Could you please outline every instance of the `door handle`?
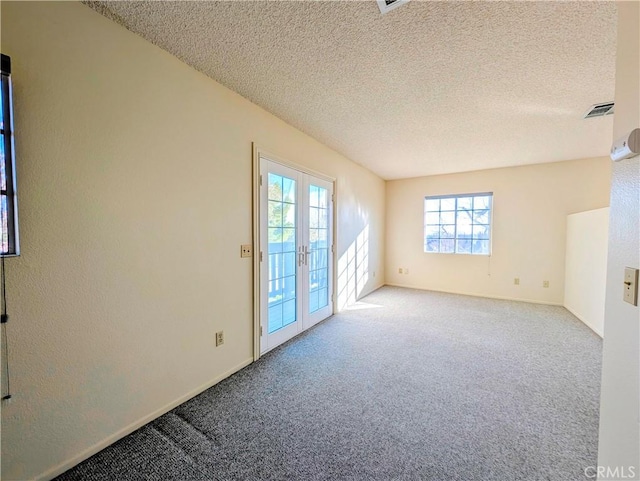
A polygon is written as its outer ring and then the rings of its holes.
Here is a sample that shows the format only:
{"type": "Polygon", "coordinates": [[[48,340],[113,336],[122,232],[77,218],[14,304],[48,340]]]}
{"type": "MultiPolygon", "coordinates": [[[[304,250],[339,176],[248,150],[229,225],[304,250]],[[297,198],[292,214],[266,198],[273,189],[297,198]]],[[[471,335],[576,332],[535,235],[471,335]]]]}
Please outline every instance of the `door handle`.
{"type": "Polygon", "coordinates": [[[303,265],[308,265],[308,263],[310,252],[307,245],[304,246],[300,246],[298,250],[298,265],[299,267],[303,265]]]}
{"type": "Polygon", "coordinates": [[[305,262],[304,260],[305,265],[308,265],[308,261],[310,252],[308,249],[308,246],[305,245],[304,248],[305,262]]]}

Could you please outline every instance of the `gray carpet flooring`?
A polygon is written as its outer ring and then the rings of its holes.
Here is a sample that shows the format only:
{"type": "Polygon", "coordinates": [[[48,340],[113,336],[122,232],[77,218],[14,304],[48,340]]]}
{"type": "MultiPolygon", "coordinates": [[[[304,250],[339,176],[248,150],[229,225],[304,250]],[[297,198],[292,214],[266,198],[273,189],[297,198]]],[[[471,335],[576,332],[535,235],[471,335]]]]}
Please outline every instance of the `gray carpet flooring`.
{"type": "Polygon", "coordinates": [[[601,340],[564,308],[385,287],[363,299],[359,308],[342,312],[262,357],[255,363],[119,441],[57,478],[61,481],[82,480],[429,480],[440,481],[585,480],[584,467],[596,465],[601,361],[601,340]]]}

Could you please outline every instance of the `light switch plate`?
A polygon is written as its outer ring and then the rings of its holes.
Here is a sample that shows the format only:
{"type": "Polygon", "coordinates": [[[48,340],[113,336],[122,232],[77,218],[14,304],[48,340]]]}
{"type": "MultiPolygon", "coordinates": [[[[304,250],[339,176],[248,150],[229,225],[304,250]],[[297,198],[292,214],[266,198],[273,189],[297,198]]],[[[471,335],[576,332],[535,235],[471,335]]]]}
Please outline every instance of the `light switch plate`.
{"type": "Polygon", "coordinates": [[[624,275],[623,298],[624,301],[636,306],[638,305],[638,286],[639,270],[634,268],[625,267],[624,275]]]}

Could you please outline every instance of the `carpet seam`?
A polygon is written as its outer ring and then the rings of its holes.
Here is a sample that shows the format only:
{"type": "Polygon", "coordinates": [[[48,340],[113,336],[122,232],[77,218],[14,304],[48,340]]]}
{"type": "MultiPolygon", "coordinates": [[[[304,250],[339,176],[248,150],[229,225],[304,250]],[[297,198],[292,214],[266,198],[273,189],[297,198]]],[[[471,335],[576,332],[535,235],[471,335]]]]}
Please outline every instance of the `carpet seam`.
{"type": "Polygon", "coordinates": [[[222,443],[213,438],[209,436],[202,430],[196,426],[188,420],[183,416],[176,412],[170,412],[177,417],[186,424],[192,427],[192,428],[203,436],[212,443],[215,447],[220,448],[222,447],[222,443]]]}
{"type": "Polygon", "coordinates": [[[202,470],[199,464],[185,449],[172,439],[165,433],[155,426],[150,426],[153,430],[157,432],[160,436],[173,446],[178,449],[180,453],[182,453],[192,466],[202,475],[211,479],[216,479],[212,477],[211,473],[202,470]]]}

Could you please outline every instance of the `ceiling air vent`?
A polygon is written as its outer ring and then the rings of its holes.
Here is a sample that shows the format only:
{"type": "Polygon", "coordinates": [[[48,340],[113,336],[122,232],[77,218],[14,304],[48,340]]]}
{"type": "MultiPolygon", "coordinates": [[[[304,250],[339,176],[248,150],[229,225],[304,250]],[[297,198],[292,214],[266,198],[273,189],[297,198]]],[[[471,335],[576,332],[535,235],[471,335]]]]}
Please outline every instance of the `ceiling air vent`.
{"type": "Polygon", "coordinates": [[[607,102],[609,103],[596,104],[590,107],[586,113],[585,112],[584,118],[600,117],[601,116],[610,115],[614,113],[614,102],[607,102]]]}
{"type": "Polygon", "coordinates": [[[380,10],[382,14],[384,14],[394,9],[403,4],[407,3],[410,0],[377,0],[378,5],[380,10]]]}

